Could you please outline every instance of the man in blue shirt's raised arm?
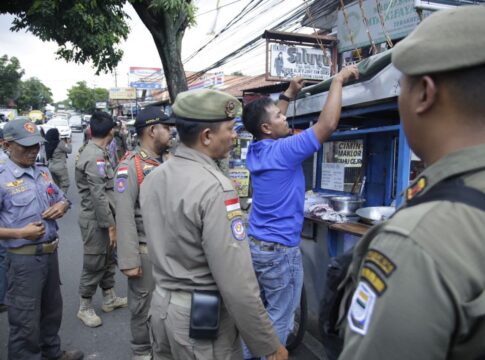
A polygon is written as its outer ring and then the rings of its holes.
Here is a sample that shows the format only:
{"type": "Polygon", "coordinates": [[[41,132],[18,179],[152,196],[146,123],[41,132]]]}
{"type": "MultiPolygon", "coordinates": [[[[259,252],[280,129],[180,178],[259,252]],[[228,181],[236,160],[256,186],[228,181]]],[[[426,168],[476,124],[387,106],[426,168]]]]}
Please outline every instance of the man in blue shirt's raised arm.
{"type": "MultiPolygon", "coordinates": [[[[302,162],[319,149],[322,143],[327,140],[336,128],[340,118],[343,83],[352,77],[358,78],[357,66],[349,66],[340,71],[333,79],[326,102],[317,122],[310,128],[298,135],[292,136],[285,116],[289,101],[294,98],[302,88],[303,80],[299,78],[292,79],[287,90],[281,96],[277,105],[269,98],[259,99],[246,105],[243,112],[243,122],[246,129],[253,134],[255,141],[248,147],[247,166],[251,173],[253,192],[252,208],[249,220],[249,235],[253,264],[267,310],[280,339],[284,345],[292,328],[294,313],[299,303],[303,279],[303,270],[299,245],[303,219],[305,183],[302,162]]],[[[245,348],[245,359],[252,358],[245,348]]]]}

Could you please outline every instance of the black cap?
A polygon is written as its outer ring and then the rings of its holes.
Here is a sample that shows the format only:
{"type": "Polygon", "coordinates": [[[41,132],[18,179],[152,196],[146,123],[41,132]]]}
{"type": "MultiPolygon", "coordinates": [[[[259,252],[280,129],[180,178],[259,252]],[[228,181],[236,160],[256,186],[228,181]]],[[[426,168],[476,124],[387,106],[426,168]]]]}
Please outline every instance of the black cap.
{"type": "Polygon", "coordinates": [[[137,115],[134,126],[137,128],[145,127],[150,125],[157,124],[175,125],[175,121],[164,113],[163,108],[159,106],[152,105],[145,108],[137,115]]]}

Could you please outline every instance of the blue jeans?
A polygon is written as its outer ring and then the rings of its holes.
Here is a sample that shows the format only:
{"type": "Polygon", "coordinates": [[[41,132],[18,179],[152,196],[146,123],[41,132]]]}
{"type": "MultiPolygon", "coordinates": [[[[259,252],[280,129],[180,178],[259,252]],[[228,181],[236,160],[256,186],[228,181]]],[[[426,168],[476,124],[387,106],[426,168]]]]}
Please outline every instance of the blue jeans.
{"type": "MultiPolygon", "coordinates": [[[[303,283],[303,268],[301,254],[299,247],[283,247],[268,251],[261,250],[259,246],[249,240],[254,270],[260,287],[261,297],[281,344],[286,344],[287,338],[289,334],[293,329],[294,319],[294,313],[299,305],[303,283]]],[[[253,357],[248,348],[244,345],[243,347],[245,360],[253,357]]]]}
{"type": "Polygon", "coordinates": [[[6,252],[6,248],[2,245],[0,240],[0,304],[4,304],[5,295],[7,290],[7,271],[6,252]]]}

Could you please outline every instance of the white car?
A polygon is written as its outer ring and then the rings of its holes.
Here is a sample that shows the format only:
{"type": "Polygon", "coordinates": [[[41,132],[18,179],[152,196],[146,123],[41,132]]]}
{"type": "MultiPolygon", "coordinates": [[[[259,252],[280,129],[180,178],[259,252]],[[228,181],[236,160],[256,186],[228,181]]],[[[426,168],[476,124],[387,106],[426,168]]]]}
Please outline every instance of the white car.
{"type": "Polygon", "coordinates": [[[52,128],[57,128],[60,134],[61,139],[62,138],[71,138],[72,134],[72,132],[67,119],[63,117],[54,117],[45,124],[41,126],[46,134],[48,130],[52,128]]]}

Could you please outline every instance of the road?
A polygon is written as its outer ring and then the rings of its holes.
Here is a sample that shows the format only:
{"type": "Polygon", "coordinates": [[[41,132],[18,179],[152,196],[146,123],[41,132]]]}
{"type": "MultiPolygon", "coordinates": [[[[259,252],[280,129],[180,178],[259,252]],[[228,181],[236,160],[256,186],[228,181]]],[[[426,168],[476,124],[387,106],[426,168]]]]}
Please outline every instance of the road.
{"type": "MultiPolygon", "coordinates": [[[[73,133],[73,154],[68,157],[68,166],[71,183],[68,195],[73,204],[71,209],[59,222],[59,236],[60,240],[59,255],[63,299],[64,303],[63,310],[63,319],[60,331],[62,349],[69,349],[76,348],[84,351],[86,360],[131,360],[129,320],[129,312],[127,308],[114,311],[107,314],[101,312],[102,297],[99,289],[93,299],[93,303],[98,314],[102,317],[103,323],[101,327],[92,329],[82,325],[76,316],[79,305],[78,288],[80,275],[82,267],[82,243],[80,231],[78,225],[79,198],[74,181],[74,163],[75,155],[82,142],[82,133],[73,133]]],[[[324,360],[323,350],[320,343],[308,334],[306,334],[302,345],[291,354],[291,359],[312,360],[324,360]]],[[[6,313],[1,313],[0,318],[0,360],[7,360],[8,322],[6,313]]],[[[127,289],[126,278],[117,270],[115,288],[118,295],[126,297],[127,289]]]]}

